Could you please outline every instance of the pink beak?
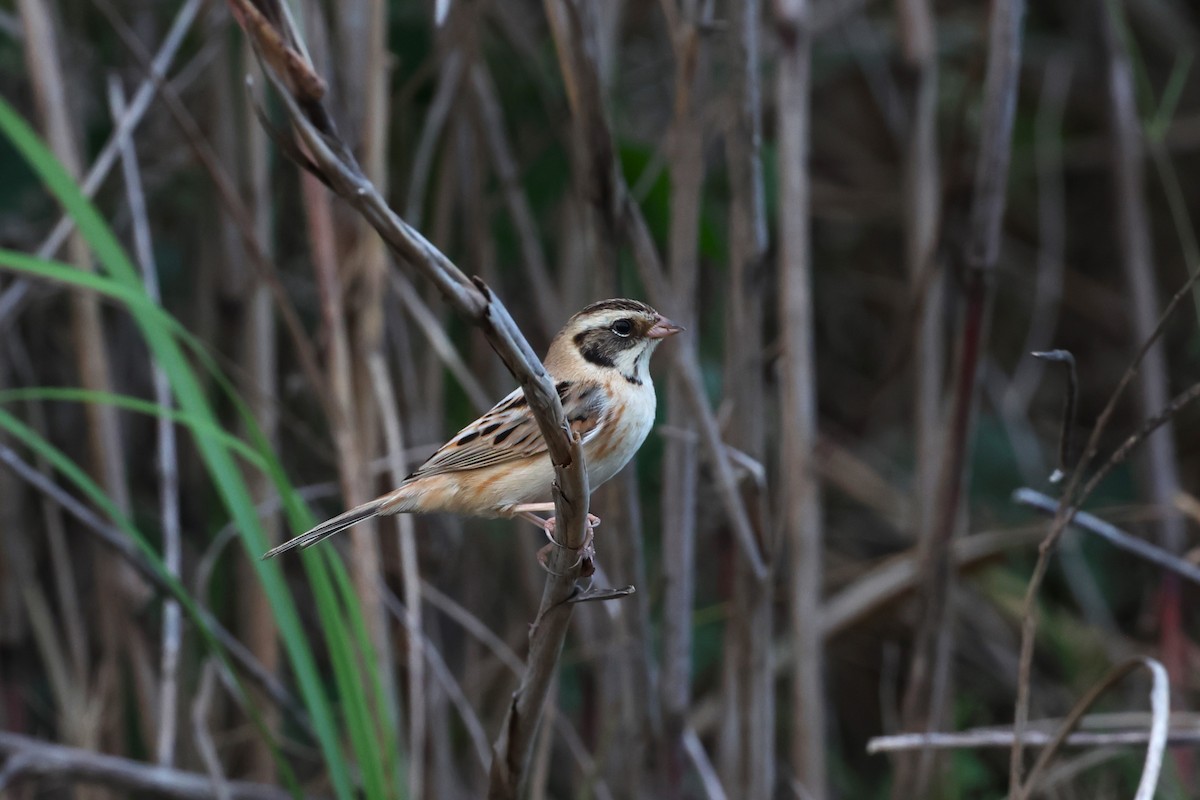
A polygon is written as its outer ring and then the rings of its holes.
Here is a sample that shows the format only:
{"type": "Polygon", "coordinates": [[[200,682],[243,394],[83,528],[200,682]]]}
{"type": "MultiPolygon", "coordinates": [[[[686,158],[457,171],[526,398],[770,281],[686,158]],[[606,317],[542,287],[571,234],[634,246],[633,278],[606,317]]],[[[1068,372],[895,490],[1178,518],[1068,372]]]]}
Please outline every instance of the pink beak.
{"type": "Polygon", "coordinates": [[[660,314],[658,319],[646,334],[647,338],[654,339],[663,339],[686,330],[682,326],[678,325],[660,314]]]}

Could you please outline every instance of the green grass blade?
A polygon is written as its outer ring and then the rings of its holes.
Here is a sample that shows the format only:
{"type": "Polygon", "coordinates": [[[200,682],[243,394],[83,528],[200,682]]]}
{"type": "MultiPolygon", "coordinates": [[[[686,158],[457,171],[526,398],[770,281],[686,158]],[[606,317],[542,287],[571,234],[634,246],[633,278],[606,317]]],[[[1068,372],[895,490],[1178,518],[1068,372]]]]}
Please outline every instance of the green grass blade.
{"type": "MultiPolygon", "coordinates": [[[[183,413],[200,424],[220,428],[217,416],[204,395],[202,386],[175,338],[179,327],[165,320],[170,317],[145,297],[139,274],[103,219],[40,140],[7,103],[0,99],[0,128],[76,222],[78,228],[112,282],[105,283],[82,271],[56,275],[57,279],[84,288],[106,292],[127,306],[153,355],[166,374],[183,413]]],[[[278,566],[255,558],[267,547],[254,504],[229,447],[222,440],[201,436],[195,442],[220,498],[233,519],[272,609],[302,697],[310,714],[336,792],[341,798],[354,796],[347,763],[341,754],[333,711],[320,680],[309,641],[278,566]]],[[[372,711],[361,692],[362,672],[355,667],[352,643],[341,635],[345,617],[329,579],[325,560],[311,555],[303,558],[324,631],[337,631],[328,640],[333,652],[334,676],[342,702],[353,706],[346,715],[348,731],[369,797],[385,797],[378,777],[384,770],[378,739],[371,736],[372,711]]],[[[311,520],[280,468],[271,470],[293,526],[301,531],[311,520]]],[[[367,661],[374,661],[369,640],[362,640],[359,626],[351,624],[356,645],[367,661]]],[[[259,450],[264,459],[275,460],[266,447],[259,450]]],[[[52,265],[42,263],[41,269],[47,276],[52,265]]],[[[18,261],[6,253],[9,265],[18,261]]],[[[27,270],[35,266],[26,261],[23,265],[27,270]]]]}

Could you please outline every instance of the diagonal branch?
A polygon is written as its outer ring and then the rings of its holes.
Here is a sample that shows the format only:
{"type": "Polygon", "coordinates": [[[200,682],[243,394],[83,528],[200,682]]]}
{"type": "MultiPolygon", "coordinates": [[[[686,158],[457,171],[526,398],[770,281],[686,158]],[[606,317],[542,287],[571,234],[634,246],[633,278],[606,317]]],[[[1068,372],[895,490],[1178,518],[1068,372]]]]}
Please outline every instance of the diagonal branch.
{"type": "Polygon", "coordinates": [[[584,540],[589,494],[581,444],[570,432],[554,383],[503,305],[480,279],[469,280],[447,257],[389,207],[377,188],[368,180],[338,132],[322,101],[323,83],[302,54],[304,48],[289,21],[273,0],[228,0],[284,104],[292,130],[309,159],[303,164],[364,217],[376,230],[390,249],[433,282],[458,314],[479,327],[523,389],[556,469],[555,496],[559,548],[552,548],[541,606],[530,634],[528,666],[510,704],[494,749],[490,792],[493,797],[515,797],[527,764],[530,747],[564,640],[572,608],[566,601],[574,592],[581,565],[575,555],[584,540]]]}

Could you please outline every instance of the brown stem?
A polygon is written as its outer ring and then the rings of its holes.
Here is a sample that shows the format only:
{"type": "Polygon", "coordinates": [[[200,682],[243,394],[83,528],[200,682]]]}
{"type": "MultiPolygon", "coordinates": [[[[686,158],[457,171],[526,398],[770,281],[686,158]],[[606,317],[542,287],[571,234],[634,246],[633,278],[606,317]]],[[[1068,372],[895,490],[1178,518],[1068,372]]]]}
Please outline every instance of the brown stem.
{"type": "MultiPolygon", "coordinates": [[[[768,229],[760,145],[762,139],[759,32],[762,9],[758,0],[747,0],[730,19],[729,58],[734,71],[730,97],[735,113],[724,131],[726,159],[730,183],[730,275],[724,385],[732,405],[727,443],[760,464],[767,458],[766,371],[763,320],[769,312],[764,276],[768,229]]],[[[762,581],[740,551],[734,569],[731,617],[725,629],[728,640],[722,662],[726,732],[719,741],[719,763],[725,787],[744,787],[744,798],[772,797],[776,772],[775,747],[776,704],[774,674],[771,668],[774,587],[771,581],[762,581]]],[[[768,539],[772,527],[763,486],[758,481],[742,480],[740,487],[743,505],[752,516],[758,547],[770,559],[776,549],[768,539]]],[[[691,728],[685,734],[685,748],[703,779],[701,743],[691,728]]],[[[720,791],[720,784],[705,780],[710,798],[720,791]]]]}
{"type": "MultiPolygon", "coordinates": [[[[988,63],[985,77],[980,141],[976,161],[966,244],[957,258],[967,284],[952,400],[933,514],[922,540],[924,566],[919,621],[902,711],[905,728],[928,731],[941,716],[948,679],[950,647],[949,601],[953,572],[950,568],[948,545],[961,519],[960,499],[969,472],[969,449],[976,408],[976,381],[989,325],[991,301],[991,276],[997,263],[1007,184],[1019,72],[1024,0],[1000,0],[992,5],[989,26],[988,63]]],[[[932,770],[932,759],[923,755],[918,761],[902,760],[892,797],[924,796],[932,770]]]]}
{"type": "Polygon", "coordinates": [[[789,712],[792,723],[790,749],[791,765],[805,792],[814,797],[827,797],[824,659],[819,617],[822,582],[822,512],[820,490],[812,465],[816,438],[816,372],[814,339],[810,226],[811,178],[808,169],[810,138],[811,45],[810,10],[807,0],[779,0],[775,7],[776,34],[780,44],[776,91],[780,161],[779,278],[779,311],[782,345],[780,387],[781,442],[780,467],[785,482],[780,511],[783,534],[787,549],[789,628],[797,656],[790,689],[789,712]]]}
{"type": "MultiPolygon", "coordinates": [[[[34,0],[24,0],[18,5],[25,25],[26,43],[25,51],[39,115],[51,150],[76,182],[82,173],[81,160],[66,90],[73,83],[67,79],[60,57],[51,4],[34,0]]],[[[142,635],[130,618],[131,605],[145,601],[149,588],[127,564],[100,550],[94,570],[95,607],[99,618],[101,657],[109,671],[126,659],[130,660],[140,697],[149,697],[152,691],[146,682],[154,672],[138,659],[148,651],[134,641],[142,635]]],[[[125,445],[116,408],[108,404],[90,403],[84,405],[87,460],[90,473],[122,512],[130,511],[130,494],[124,463],[125,445]]],[[[73,292],[70,297],[70,328],[80,385],[87,390],[105,394],[114,391],[107,339],[97,295],[87,292],[73,292]]],[[[91,253],[83,237],[77,233],[68,238],[68,260],[82,271],[94,271],[91,253]]],[[[113,714],[105,723],[105,746],[118,746],[121,714],[113,714]]],[[[142,704],[143,722],[149,730],[155,727],[152,712],[142,704]]],[[[116,702],[110,696],[100,702],[116,702]]]]}

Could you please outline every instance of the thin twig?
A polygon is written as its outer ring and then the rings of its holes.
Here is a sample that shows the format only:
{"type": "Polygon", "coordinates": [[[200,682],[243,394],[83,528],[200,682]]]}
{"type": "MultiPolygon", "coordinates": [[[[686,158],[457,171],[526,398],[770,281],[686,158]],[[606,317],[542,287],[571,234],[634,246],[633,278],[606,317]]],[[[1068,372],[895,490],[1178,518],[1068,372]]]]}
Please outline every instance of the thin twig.
{"type": "MultiPolygon", "coordinates": [[[[47,777],[55,780],[102,785],[124,793],[148,792],[179,800],[213,800],[220,797],[218,785],[207,776],[161,766],[145,764],[128,759],[45,742],[24,735],[0,731],[0,754],[10,757],[0,781],[31,777],[47,777]]],[[[228,785],[230,800],[288,800],[294,796],[284,789],[269,785],[232,781],[228,785]]]]}
{"type": "Polygon", "coordinates": [[[232,796],[229,784],[221,765],[218,753],[208,726],[207,718],[212,706],[215,681],[217,674],[217,662],[209,657],[202,666],[199,688],[191,707],[193,736],[202,761],[208,774],[214,785],[216,800],[229,800],[232,796]]]}
{"type": "MultiPolygon", "coordinates": [[[[1177,574],[1200,585],[1200,567],[1176,556],[1168,551],[1130,535],[1110,523],[1084,511],[1076,511],[1069,520],[1070,525],[1101,537],[1110,543],[1147,561],[1177,574]]],[[[1060,511],[1060,502],[1030,488],[1019,488],[1013,494],[1013,501],[1052,517],[1060,511]]]]}
{"type": "Polygon", "coordinates": [[[455,378],[477,411],[484,412],[494,404],[486,391],[471,371],[453,344],[443,326],[406,276],[396,269],[387,275],[391,286],[436,355],[455,378]]]}
{"type": "MultiPolygon", "coordinates": [[[[1015,737],[1012,730],[982,729],[950,733],[904,734],[874,737],[868,741],[866,751],[870,754],[929,748],[947,750],[957,749],[1012,748],[1015,737]]],[[[1060,743],[1063,748],[1089,748],[1146,745],[1157,731],[1141,730],[1072,732],[1060,743]]],[[[1166,747],[1200,746],[1200,729],[1182,729],[1169,728],[1166,737],[1166,747]]],[[[1048,746],[1059,735],[1041,730],[1028,730],[1021,738],[1022,746],[1028,748],[1048,746]]]]}
{"type": "Polygon", "coordinates": [[[464,70],[462,53],[456,49],[451,51],[443,58],[437,71],[438,85],[425,117],[413,158],[405,208],[405,218],[418,228],[423,221],[423,204],[432,166],[442,140],[446,123],[459,92],[464,70]]]}
{"type": "Polygon", "coordinates": [[[1054,519],[1039,549],[1039,555],[1028,583],[1023,603],[1021,641],[1018,668],[1018,687],[1014,720],[1016,739],[1010,761],[1010,794],[1019,789],[1021,768],[1020,739],[1028,718],[1030,685],[1035,634],[1037,626],[1036,599],[1049,567],[1050,560],[1069,522],[1097,484],[1094,478],[1081,488],[1084,476],[1097,455],[1101,438],[1124,391],[1138,373],[1142,360],[1153,344],[1161,335],[1170,316],[1200,279],[1200,270],[1195,270],[1168,302],[1151,334],[1143,343],[1101,412],[1086,445],[1078,466],[1073,472],[1065,488],[1054,519]]]}
{"type": "Polygon", "coordinates": [[[689,726],[685,728],[682,737],[683,746],[697,773],[708,800],[726,800],[727,795],[701,741],[694,728],[689,726]]]}
{"type": "Polygon", "coordinates": [[[425,600],[456,622],[485,646],[509,669],[516,675],[520,675],[525,669],[525,664],[513,650],[481,621],[464,607],[429,583],[423,580],[421,584],[422,595],[425,600]]]}
{"type": "MultiPolygon", "coordinates": [[[[168,598],[163,607],[161,669],[158,710],[159,716],[155,752],[156,762],[166,766],[173,765],[176,736],[178,699],[178,671],[181,635],[181,609],[177,601],[168,598]]],[[[168,574],[179,579],[182,556],[177,449],[174,423],[167,414],[157,416],[157,455],[163,543],[163,564],[168,574]]],[[[155,304],[162,301],[137,157],[131,138],[121,142],[121,158],[134,235],[135,254],[142,273],[147,295],[155,304]]],[[[156,361],[152,366],[152,378],[155,403],[166,411],[174,406],[168,376],[156,361]]],[[[119,120],[126,111],[126,100],[119,79],[111,74],[108,82],[109,102],[114,119],[119,120]]]]}
{"type": "MultiPolygon", "coordinates": [[[[426,582],[422,581],[422,597],[456,622],[482,644],[516,676],[521,676],[527,667],[518,655],[479,619],[455,601],[426,582]]],[[[567,717],[557,714],[554,719],[554,725],[575,759],[581,771],[587,774],[596,774],[595,762],[567,717]]],[[[612,794],[603,780],[597,779],[594,788],[598,798],[611,798],[612,794]]]]}
{"type": "Polygon", "coordinates": [[[522,268],[528,271],[527,282],[536,299],[537,316],[543,335],[550,336],[554,334],[555,312],[561,305],[561,296],[552,279],[529,202],[521,188],[518,169],[512,146],[505,131],[505,122],[492,79],[481,63],[472,65],[470,80],[480,115],[481,135],[488,148],[520,246],[522,268]]]}
{"type": "MultiPolygon", "coordinates": [[[[187,0],[177,13],[158,51],[151,60],[150,75],[142,81],[118,123],[80,183],[80,190],[88,199],[95,195],[117,159],[121,143],[130,138],[134,130],[142,120],[155,94],[159,78],[168,70],[199,12],[204,0],[187,0]]],[[[48,259],[55,254],[75,228],[75,218],[65,212],[51,232],[35,252],[37,258],[48,259]]],[[[17,279],[0,296],[0,324],[14,315],[19,309],[31,286],[29,280],[17,279]]]]}
{"type": "MultiPolygon", "coordinates": [[[[423,761],[426,747],[428,723],[425,696],[425,650],[427,646],[423,631],[420,576],[414,522],[411,515],[401,514],[394,518],[398,536],[404,596],[403,620],[407,633],[408,723],[410,762],[421,761],[420,781],[410,777],[410,785],[424,787],[423,761]]],[[[383,425],[393,485],[400,485],[408,473],[404,457],[404,434],[398,415],[394,388],[381,352],[376,351],[367,357],[378,413],[383,425]]],[[[414,798],[421,796],[412,788],[414,798]]]]}
{"type": "MultiPolygon", "coordinates": [[[[133,542],[118,528],[105,522],[87,507],[26,462],[11,448],[0,443],[0,460],[34,488],[57,504],[129,564],[145,579],[165,594],[174,594],[174,588],[149,564],[133,542]]],[[[307,730],[311,730],[311,725],[299,703],[275,676],[265,669],[234,636],[215,619],[207,609],[200,606],[199,613],[219,644],[225,648],[235,665],[272,700],[291,713],[298,723],[307,730]]]]}
{"type": "MultiPolygon", "coordinates": [[[[483,769],[487,771],[491,758],[491,751],[482,725],[477,714],[468,701],[465,694],[438,650],[425,634],[421,626],[414,627],[414,618],[419,622],[419,617],[414,617],[406,605],[381,582],[381,590],[388,612],[408,630],[410,642],[420,638],[419,646],[411,648],[422,655],[432,669],[433,674],[442,687],[457,710],[467,731],[483,769]]],[[[519,667],[514,673],[520,674],[519,667]]]]}

